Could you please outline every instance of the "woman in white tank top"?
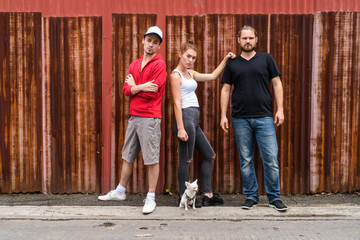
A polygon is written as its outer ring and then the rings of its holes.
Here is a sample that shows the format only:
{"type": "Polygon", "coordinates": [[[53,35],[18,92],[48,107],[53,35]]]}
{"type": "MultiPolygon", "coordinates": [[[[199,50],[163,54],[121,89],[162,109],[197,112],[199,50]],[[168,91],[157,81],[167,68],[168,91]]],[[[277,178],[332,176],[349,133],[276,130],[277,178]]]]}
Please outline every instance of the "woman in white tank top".
{"type": "Polygon", "coordinates": [[[224,58],[217,68],[211,74],[205,74],[197,72],[191,69],[197,57],[197,47],[191,41],[182,45],[179,54],[179,64],[173,71],[170,76],[170,82],[172,94],[174,102],[174,109],[176,122],[175,125],[175,131],[179,140],[180,159],[179,160],[178,172],[179,194],[182,195],[185,190],[185,181],[188,181],[189,167],[193,159],[194,148],[198,149],[202,156],[201,172],[204,197],[203,196],[202,206],[206,206],[223,205],[223,200],[217,194],[213,194],[211,186],[211,177],[213,162],[215,159],[215,153],[199,125],[199,117],[200,113],[198,100],[195,91],[197,87],[197,82],[211,81],[217,79],[223,70],[229,58],[234,58],[235,54],[229,52],[224,58]]]}

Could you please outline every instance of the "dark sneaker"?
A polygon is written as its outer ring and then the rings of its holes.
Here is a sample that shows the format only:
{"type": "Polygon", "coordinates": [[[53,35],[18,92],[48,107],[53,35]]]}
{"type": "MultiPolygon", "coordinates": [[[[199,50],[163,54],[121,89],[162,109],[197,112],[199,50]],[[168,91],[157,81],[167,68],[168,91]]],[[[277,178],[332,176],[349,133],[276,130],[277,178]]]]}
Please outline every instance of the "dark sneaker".
{"type": "Polygon", "coordinates": [[[250,199],[246,199],[246,200],[242,206],[240,206],[244,209],[248,209],[247,210],[253,209],[252,208],[257,206],[257,202],[253,201],[255,200],[250,199]]]}
{"type": "Polygon", "coordinates": [[[288,207],[284,204],[283,204],[281,200],[276,200],[274,201],[270,203],[269,202],[269,207],[275,208],[276,210],[280,211],[284,211],[288,210],[288,207]]]}
{"type": "Polygon", "coordinates": [[[202,206],[211,206],[222,205],[224,204],[224,200],[218,195],[219,194],[213,193],[213,196],[210,198],[204,195],[203,198],[202,202],[202,206]]]}

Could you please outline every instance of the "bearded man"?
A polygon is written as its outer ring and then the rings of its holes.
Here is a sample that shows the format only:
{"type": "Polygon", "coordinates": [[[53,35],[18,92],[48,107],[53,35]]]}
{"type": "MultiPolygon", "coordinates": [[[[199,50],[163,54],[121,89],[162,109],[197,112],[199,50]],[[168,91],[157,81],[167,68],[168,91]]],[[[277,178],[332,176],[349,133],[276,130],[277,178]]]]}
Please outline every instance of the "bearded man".
{"type": "Polygon", "coordinates": [[[256,139],[263,165],[265,190],[266,190],[269,206],[274,208],[279,211],[285,211],[289,208],[280,200],[280,192],[279,169],[277,158],[278,149],[275,129],[275,125],[279,126],[284,122],[283,103],[283,90],[282,83],[280,79],[281,74],[272,56],[267,53],[257,53],[255,50],[258,39],[257,31],[251,26],[244,26],[239,32],[237,36],[237,40],[242,51],[240,56],[233,59],[229,59],[225,68],[222,79],[223,86],[221,92],[221,117],[220,126],[228,134],[228,120],[226,115],[230,96],[231,85],[235,85],[232,94],[232,119],[233,127],[240,159],[240,167],[243,185],[243,192],[246,196],[246,200],[242,207],[244,209],[251,209],[256,206],[259,199],[258,186],[254,166],[254,139],[256,139]],[[270,84],[273,88],[276,102],[276,112],[274,116],[272,107],[273,102],[270,90],[270,84]]]}

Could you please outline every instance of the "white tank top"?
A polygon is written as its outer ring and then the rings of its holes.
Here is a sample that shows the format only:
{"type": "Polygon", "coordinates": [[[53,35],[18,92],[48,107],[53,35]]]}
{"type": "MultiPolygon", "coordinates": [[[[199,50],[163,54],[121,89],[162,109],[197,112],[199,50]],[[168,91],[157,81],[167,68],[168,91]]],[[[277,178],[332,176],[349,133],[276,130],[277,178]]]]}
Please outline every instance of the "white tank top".
{"type": "Polygon", "coordinates": [[[192,77],[189,79],[185,78],[181,72],[176,69],[174,69],[173,72],[175,72],[179,73],[182,79],[182,82],[180,86],[181,100],[181,107],[182,109],[190,107],[199,107],[199,105],[197,97],[195,93],[195,91],[197,88],[197,83],[194,79],[190,72],[189,71],[189,75],[192,77]]]}

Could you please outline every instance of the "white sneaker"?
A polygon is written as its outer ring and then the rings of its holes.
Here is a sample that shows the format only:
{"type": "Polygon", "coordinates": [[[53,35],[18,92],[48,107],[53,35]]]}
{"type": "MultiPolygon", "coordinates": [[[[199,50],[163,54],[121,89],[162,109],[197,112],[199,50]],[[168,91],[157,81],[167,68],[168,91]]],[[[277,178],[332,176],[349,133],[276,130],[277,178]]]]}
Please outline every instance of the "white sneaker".
{"type": "Polygon", "coordinates": [[[105,195],[99,196],[98,199],[103,201],[114,200],[121,201],[126,200],[126,194],[120,194],[122,195],[117,194],[115,190],[112,190],[105,195]]]}
{"type": "Polygon", "coordinates": [[[145,202],[142,212],[145,214],[148,214],[153,212],[154,211],[156,206],[156,202],[154,200],[147,198],[143,201],[145,202]]]}

